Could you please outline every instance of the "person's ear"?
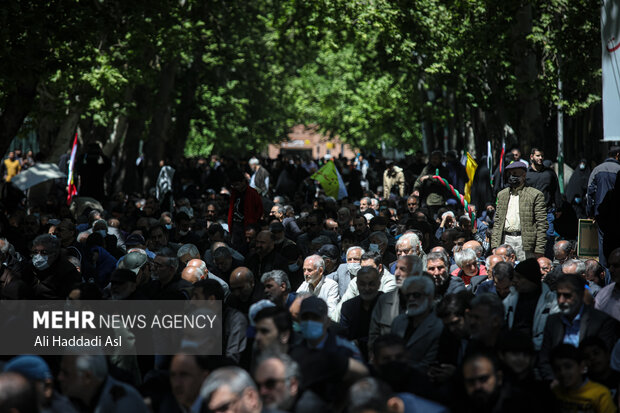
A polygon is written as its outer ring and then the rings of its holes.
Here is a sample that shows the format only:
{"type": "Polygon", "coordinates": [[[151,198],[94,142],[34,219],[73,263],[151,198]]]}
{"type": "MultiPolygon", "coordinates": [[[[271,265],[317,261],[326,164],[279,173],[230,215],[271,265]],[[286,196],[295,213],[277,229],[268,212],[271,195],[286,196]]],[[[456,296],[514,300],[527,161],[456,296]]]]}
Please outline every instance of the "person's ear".
{"type": "Polygon", "coordinates": [[[288,344],[288,343],[290,339],[291,332],[289,331],[287,331],[280,334],[280,342],[283,344],[288,344]]]}
{"type": "Polygon", "coordinates": [[[46,400],[48,400],[52,398],[54,390],[53,382],[52,379],[46,379],[44,382],[44,396],[46,400]]]}
{"type": "Polygon", "coordinates": [[[292,377],[291,379],[290,377],[289,391],[291,395],[291,396],[295,396],[298,394],[299,390],[299,382],[297,378],[296,377],[292,377]]]}
{"type": "Polygon", "coordinates": [[[398,397],[395,396],[388,399],[387,404],[387,411],[391,413],[404,413],[405,411],[405,406],[403,400],[398,397]]]}

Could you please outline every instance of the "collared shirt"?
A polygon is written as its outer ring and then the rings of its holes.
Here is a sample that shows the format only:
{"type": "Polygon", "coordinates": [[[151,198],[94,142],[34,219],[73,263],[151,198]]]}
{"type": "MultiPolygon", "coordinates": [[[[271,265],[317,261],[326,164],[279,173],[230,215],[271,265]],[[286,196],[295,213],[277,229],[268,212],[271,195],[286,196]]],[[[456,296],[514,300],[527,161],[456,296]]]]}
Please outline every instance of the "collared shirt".
{"type": "Polygon", "coordinates": [[[510,197],[507,209],[505,222],[504,231],[509,232],[516,232],[521,230],[520,218],[519,211],[519,196],[517,193],[516,195],[510,194],[510,197]]]}
{"type": "Polygon", "coordinates": [[[580,323],[581,317],[585,306],[582,305],[579,312],[572,321],[572,322],[562,315],[561,319],[566,328],[564,336],[563,343],[572,345],[575,347],[579,347],[580,327],[580,323]]]}

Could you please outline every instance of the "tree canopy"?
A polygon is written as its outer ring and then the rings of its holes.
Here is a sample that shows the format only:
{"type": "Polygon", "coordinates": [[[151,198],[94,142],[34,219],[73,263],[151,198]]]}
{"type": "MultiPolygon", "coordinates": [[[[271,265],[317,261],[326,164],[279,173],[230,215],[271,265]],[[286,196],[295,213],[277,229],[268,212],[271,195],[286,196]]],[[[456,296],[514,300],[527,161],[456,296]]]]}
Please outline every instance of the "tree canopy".
{"type": "Polygon", "coordinates": [[[376,149],[382,144],[407,150],[421,149],[424,137],[428,149],[441,148],[446,135],[450,147],[482,152],[488,139],[497,147],[503,138],[526,149],[541,142],[554,149],[556,106],[560,103],[570,118],[568,124],[576,153],[586,140],[599,139],[600,104],[601,91],[599,5],[581,0],[552,0],[547,2],[484,0],[355,1],[335,0],[178,1],[52,0],[45,2],[14,0],[0,10],[0,111],[0,143],[5,150],[14,136],[36,130],[43,152],[53,161],[67,149],[78,124],[83,142],[102,141],[108,154],[118,155],[119,163],[131,169],[143,141],[147,170],[154,170],[160,158],[215,153],[246,154],[264,149],[268,143],[282,141],[293,124],[315,124],[324,132],[364,149],[376,149]],[[564,95],[558,93],[558,75],[564,83],[564,95]]]}

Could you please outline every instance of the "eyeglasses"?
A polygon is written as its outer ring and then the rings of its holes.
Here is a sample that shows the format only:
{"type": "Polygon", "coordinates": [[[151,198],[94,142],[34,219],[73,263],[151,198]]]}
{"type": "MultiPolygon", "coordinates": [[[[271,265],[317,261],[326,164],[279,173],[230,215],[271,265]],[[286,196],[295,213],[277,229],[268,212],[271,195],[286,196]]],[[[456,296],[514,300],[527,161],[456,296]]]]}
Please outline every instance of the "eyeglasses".
{"type": "Polygon", "coordinates": [[[273,390],[279,383],[283,383],[287,380],[283,378],[281,379],[271,378],[261,382],[257,382],[257,385],[259,389],[263,388],[264,387],[269,390],[273,390]]]}

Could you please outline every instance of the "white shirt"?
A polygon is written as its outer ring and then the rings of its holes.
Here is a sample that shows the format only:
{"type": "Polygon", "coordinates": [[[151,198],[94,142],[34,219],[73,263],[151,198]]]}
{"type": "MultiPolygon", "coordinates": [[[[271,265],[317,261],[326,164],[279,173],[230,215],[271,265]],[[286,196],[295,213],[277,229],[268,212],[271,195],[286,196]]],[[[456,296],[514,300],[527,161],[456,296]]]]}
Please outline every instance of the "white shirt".
{"type": "Polygon", "coordinates": [[[517,232],[521,230],[520,218],[519,211],[519,195],[512,195],[511,193],[507,209],[505,223],[504,227],[504,231],[509,232],[517,232]]]}
{"type": "Polygon", "coordinates": [[[327,303],[328,309],[328,315],[331,315],[337,308],[339,297],[338,288],[338,284],[334,281],[323,276],[321,280],[313,290],[311,286],[308,282],[304,281],[298,289],[297,292],[310,292],[317,297],[323,299],[327,303]]]}

